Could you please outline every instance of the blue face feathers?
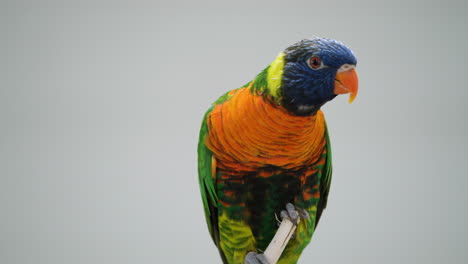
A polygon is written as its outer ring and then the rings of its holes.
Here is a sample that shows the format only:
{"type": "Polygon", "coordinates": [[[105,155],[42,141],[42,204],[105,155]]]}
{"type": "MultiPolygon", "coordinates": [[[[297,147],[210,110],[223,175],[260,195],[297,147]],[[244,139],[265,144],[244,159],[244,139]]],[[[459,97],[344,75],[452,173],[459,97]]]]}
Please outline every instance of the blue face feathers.
{"type": "Polygon", "coordinates": [[[338,41],[324,38],[314,38],[300,41],[290,46],[284,51],[285,55],[285,63],[282,76],[281,93],[282,98],[281,104],[296,115],[309,115],[314,114],[324,104],[332,99],[336,96],[333,91],[335,78],[337,72],[340,67],[345,64],[356,65],[357,61],[351,50],[338,41]]]}

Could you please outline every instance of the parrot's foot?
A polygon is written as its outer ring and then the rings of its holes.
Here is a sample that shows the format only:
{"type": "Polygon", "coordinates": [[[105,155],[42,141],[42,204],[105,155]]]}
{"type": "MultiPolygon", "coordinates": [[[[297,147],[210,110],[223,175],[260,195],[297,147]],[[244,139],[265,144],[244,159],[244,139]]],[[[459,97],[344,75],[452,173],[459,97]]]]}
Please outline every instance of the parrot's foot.
{"type": "Polygon", "coordinates": [[[283,219],[287,218],[293,223],[296,225],[298,224],[299,217],[303,219],[309,219],[310,217],[309,213],[304,209],[296,207],[293,204],[289,203],[286,206],[286,210],[281,211],[281,218],[283,219]]]}
{"type": "Polygon", "coordinates": [[[244,262],[244,264],[269,264],[264,254],[260,254],[255,252],[249,252],[246,256],[244,262]]]}

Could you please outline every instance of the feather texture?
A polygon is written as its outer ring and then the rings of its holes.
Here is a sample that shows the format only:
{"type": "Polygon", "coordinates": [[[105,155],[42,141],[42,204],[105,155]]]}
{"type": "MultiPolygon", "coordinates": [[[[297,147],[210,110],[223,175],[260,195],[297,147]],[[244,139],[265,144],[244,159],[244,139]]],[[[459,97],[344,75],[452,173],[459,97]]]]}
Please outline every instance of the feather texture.
{"type": "Polygon", "coordinates": [[[356,59],[351,50],[338,41],[320,38],[316,38],[295,43],[279,54],[271,64],[258,74],[255,79],[242,87],[228,92],[219,98],[206,113],[202,122],[198,147],[198,164],[199,182],[205,214],[210,234],[225,264],[243,264],[245,255],[251,251],[264,251],[277,231],[276,218],[289,202],[307,211],[311,218],[301,220],[295,231],[295,237],[289,241],[278,262],[280,264],[293,264],[297,262],[301,253],[310,241],[326,205],[331,183],[332,167],[330,141],[324,116],[320,108],[337,95],[334,88],[335,82],[352,85],[341,90],[340,95],[348,88],[357,92],[357,77],[354,71],[343,74],[336,74],[342,65],[348,65],[350,69],[355,67],[356,59]],[[311,66],[312,59],[321,63],[319,67],[311,66]]]}
{"type": "Polygon", "coordinates": [[[224,102],[215,105],[205,117],[199,147],[200,164],[204,165],[204,176],[200,175],[200,181],[208,224],[214,241],[219,248],[225,263],[242,263],[246,253],[259,249],[264,250],[274,235],[277,227],[275,218],[287,203],[291,202],[307,210],[312,217],[306,221],[302,221],[298,229],[299,235],[288,245],[279,263],[294,263],[310,240],[318,220],[317,216],[324,207],[319,202],[321,195],[328,194],[328,187],[327,172],[332,162],[328,153],[325,121],[321,110],[314,116],[293,116],[284,109],[273,104],[265,97],[252,91],[251,86],[229,92],[224,102]],[[321,181],[325,182],[326,186],[321,185],[321,181]]]}

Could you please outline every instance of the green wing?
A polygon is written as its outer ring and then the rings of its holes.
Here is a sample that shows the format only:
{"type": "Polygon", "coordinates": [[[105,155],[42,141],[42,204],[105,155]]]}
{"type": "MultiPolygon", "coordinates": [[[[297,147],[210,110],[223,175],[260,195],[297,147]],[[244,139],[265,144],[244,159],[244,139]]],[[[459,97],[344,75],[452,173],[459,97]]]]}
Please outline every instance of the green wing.
{"type": "Polygon", "coordinates": [[[215,244],[218,245],[219,239],[217,220],[217,207],[218,199],[215,184],[215,180],[212,176],[214,172],[212,170],[213,153],[205,146],[205,140],[208,133],[207,117],[213,108],[213,107],[208,110],[204,116],[199,137],[198,150],[198,169],[199,183],[205,215],[209,230],[215,244]]]}
{"type": "Polygon", "coordinates": [[[214,242],[218,247],[219,243],[218,216],[218,200],[215,180],[213,175],[216,175],[216,167],[212,164],[214,159],[213,154],[206,146],[205,142],[208,132],[207,118],[215,106],[229,100],[236,91],[234,90],[226,93],[213,103],[213,105],[204,115],[199,136],[198,149],[198,170],[199,182],[205,215],[210,234],[214,242]]]}
{"type": "Polygon", "coordinates": [[[326,143],[326,154],[324,167],[322,169],[322,176],[320,180],[320,198],[317,207],[317,212],[315,226],[317,226],[323,211],[327,205],[328,196],[330,188],[332,175],[332,157],[331,146],[327,127],[325,131],[326,143]]]}

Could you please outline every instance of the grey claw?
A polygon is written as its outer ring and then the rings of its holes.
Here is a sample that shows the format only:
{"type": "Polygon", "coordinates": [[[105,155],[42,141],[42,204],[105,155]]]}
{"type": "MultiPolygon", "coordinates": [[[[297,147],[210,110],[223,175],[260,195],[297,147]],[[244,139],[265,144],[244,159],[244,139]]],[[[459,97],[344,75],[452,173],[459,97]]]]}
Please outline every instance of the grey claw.
{"type": "Polygon", "coordinates": [[[282,210],[280,214],[281,219],[288,218],[289,218],[288,212],[286,210],[282,210]]]}
{"type": "Polygon", "coordinates": [[[255,252],[250,252],[246,255],[244,263],[247,264],[269,264],[264,254],[260,254],[255,252]]]}
{"type": "Polygon", "coordinates": [[[286,210],[282,210],[281,213],[281,218],[283,219],[288,218],[292,223],[296,224],[299,216],[299,214],[296,210],[294,206],[290,203],[289,202],[286,206],[286,210]]]}
{"type": "Polygon", "coordinates": [[[281,211],[281,219],[288,218],[294,223],[296,224],[298,220],[299,216],[300,217],[303,219],[310,219],[310,216],[308,212],[304,209],[297,207],[290,203],[289,202],[286,206],[286,210],[281,211]]]}
{"type": "Polygon", "coordinates": [[[304,209],[296,207],[297,211],[298,211],[301,218],[304,219],[310,219],[310,214],[304,209]]]}
{"type": "Polygon", "coordinates": [[[278,228],[281,224],[281,219],[280,221],[276,213],[275,214],[275,218],[277,222],[277,224],[278,228]]]}

